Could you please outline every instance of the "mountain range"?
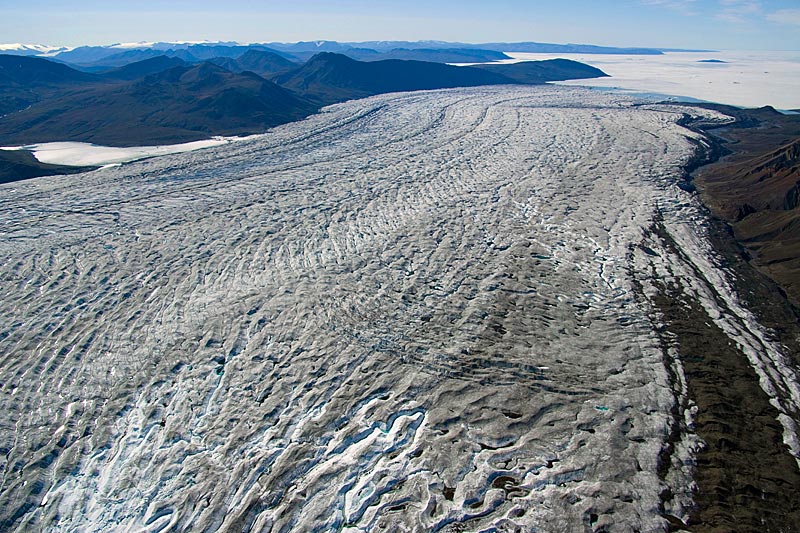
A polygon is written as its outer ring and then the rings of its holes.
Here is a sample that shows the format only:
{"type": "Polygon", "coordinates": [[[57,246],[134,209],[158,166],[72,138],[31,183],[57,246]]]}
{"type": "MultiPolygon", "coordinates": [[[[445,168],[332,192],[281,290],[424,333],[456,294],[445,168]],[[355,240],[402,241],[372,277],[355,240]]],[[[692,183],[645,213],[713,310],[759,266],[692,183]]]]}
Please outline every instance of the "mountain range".
{"type": "Polygon", "coordinates": [[[74,48],[19,44],[0,45],[0,53],[19,55],[51,57],[58,61],[88,69],[118,66],[162,55],[175,56],[189,62],[203,61],[215,57],[237,57],[249,49],[271,51],[294,61],[302,62],[321,52],[339,53],[360,60],[404,59],[453,63],[476,63],[508,58],[503,52],[658,55],[667,50],[655,48],[631,47],[626,48],[576,44],[562,44],[531,42],[518,42],[468,43],[437,41],[387,41],[343,42],[319,40],[293,43],[283,43],[279,42],[244,44],[233,42],[156,42],[124,43],[96,46],[82,46],[74,48]]]}
{"type": "Polygon", "coordinates": [[[324,105],[355,98],[359,98],[383,93],[432,89],[505,84],[514,82],[500,73],[491,73],[482,69],[452,66],[429,62],[394,60],[388,60],[369,62],[360,62],[343,55],[330,52],[321,52],[313,57],[301,67],[274,78],[277,83],[324,105]]]}
{"type": "Polygon", "coordinates": [[[500,52],[559,53],[612,54],[657,55],[664,53],[661,49],[655,48],[631,47],[610,47],[581,44],[562,44],[531,42],[503,42],[481,43],[467,43],[440,41],[382,41],[348,42],[326,41],[307,41],[295,43],[280,43],[276,42],[264,43],[267,47],[292,54],[313,53],[326,51],[347,54],[350,49],[369,49],[384,53],[399,49],[413,50],[430,49],[473,49],[500,52]]]}
{"type": "Polygon", "coordinates": [[[9,44],[0,44],[0,53],[7,54],[29,56],[34,56],[53,55],[70,50],[68,47],[56,47],[38,44],[32,44],[13,43],[9,44]]]}
{"type": "MultiPolygon", "coordinates": [[[[251,72],[235,73],[207,61],[196,65],[179,63],[173,58],[156,58],[110,71],[105,75],[93,75],[77,89],[71,84],[57,97],[44,98],[36,104],[0,118],[0,145],[58,141],[79,141],[118,146],[165,144],[202,139],[215,135],[232,135],[259,132],[273,126],[302,118],[316,111],[317,107],[309,101],[251,72]]],[[[38,63],[33,66],[42,73],[65,66],[35,58],[17,58],[38,63]]],[[[0,73],[5,58],[0,55],[0,73]]]]}
{"type": "Polygon", "coordinates": [[[38,101],[49,98],[54,98],[73,88],[95,83],[100,80],[96,76],[73,69],[65,65],[42,59],[24,56],[0,55],[0,117],[9,113],[28,107],[38,101]]]}
{"type": "MultiPolygon", "coordinates": [[[[558,80],[605,76],[602,71],[584,64],[566,60],[537,61],[518,64],[485,64],[469,67],[459,67],[440,63],[398,59],[358,61],[341,54],[323,51],[304,63],[293,62],[279,52],[247,48],[238,56],[217,56],[201,62],[191,62],[174,55],[160,55],[122,66],[88,73],[50,59],[0,54],[0,108],[4,116],[0,120],[0,146],[19,145],[55,141],[78,141],[117,146],[148,145],[184,142],[220,135],[240,135],[261,132],[276,125],[300,119],[315,112],[322,106],[351,99],[390,92],[521,83],[528,84],[558,80]]],[[[231,53],[230,47],[220,45],[212,48],[217,52],[231,53]]]]}

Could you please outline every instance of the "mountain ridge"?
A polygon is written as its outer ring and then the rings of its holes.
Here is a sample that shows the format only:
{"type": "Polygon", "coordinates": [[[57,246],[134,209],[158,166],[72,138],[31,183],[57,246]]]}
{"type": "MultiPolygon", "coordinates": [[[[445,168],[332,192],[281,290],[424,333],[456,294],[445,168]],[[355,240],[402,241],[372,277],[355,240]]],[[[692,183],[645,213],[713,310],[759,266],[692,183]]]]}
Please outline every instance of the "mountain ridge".
{"type": "Polygon", "coordinates": [[[361,62],[340,54],[329,52],[320,52],[300,67],[274,78],[278,84],[304,94],[324,105],[347,99],[369,96],[383,93],[513,83],[509,78],[477,69],[417,61],[387,60],[368,62],[361,62]]]}
{"type": "MultiPolygon", "coordinates": [[[[88,73],[49,59],[0,54],[0,146],[35,144],[47,142],[74,141],[121,147],[181,143],[222,135],[244,135],[262,132],[272,127],[304,118],[326,105],[383,93],[506,84],[537,84],[555,80],[602,76],[602,71],[581,63],[565,60],[460,67],[437,62],[394,59],[359,61],[342,54],[327,52],[317,54],[304,64],[295,63],[278,54],[265,50],[249,49],[237,57],[216,57],[204,62],[190,63],[174,55],[163,54],[119,67],[88,73]]],[[[0,169],[0,178],[13,180],[59,172],[58,168],[32,164],[24,158],[15,158],[0,169]]]]}
{"type": "Polygon", "coordinates": [[[575,61],[566,59],[552,59],[540,61],[526,61],[508,64],[491,64],[491,63],[475,65],[473,67],[504,75],[517,83],[534,84],[572,79],[608,77],[608,75],[598,68],[575,61]]]}
{"type": "Polygon", "coordinates": [[[298,63],[290,60],[283,56],[270,51],[251,49],[240,56],[235,58],[220,57],[210,59],[209,61],[233,72],[237,72],[249,71],[265,77],[271,76],[276,74],[298,66],[298,63]]]}
{"type": "Polygon", "coordinates": [[[43,102],[0,119],[0,138],[5,145],[60,141],[79,141],[118,146],[165,144],[204,139],[216,135],[241,135],[259,132],[274,126],[303,118],[318,110],[315,105],[283,88],[252,73],[233,73],[208,62],[197,65],[178,66],[148,75],[130,82],[94,85],[80,92],[66,94],[59,98],[43,102]]]}
{"type": "MultiPolygon", "coordinates": [[[[127,52],[148,50],[165,52],[181,50],[185,52],[198,51],[215,47],[242,47],[270,49],[274,52],[292,54],[326,51],[341,53],[356,49],[371,49],[380,53],[386,53],[396,49],[416,50],[423,49],[478,49],[497,52],[519,52],[611,54],[657,55],[666,52],[696,50],[666,49],[651,47],[619,47],[569,43],[565,44],[537,42],[533,41],[473,43],[428,40],[418,41],[347,41],[343,42],[322,40],[292,42],[279,42],[255,43],[240,43],[231,41],[165,42],[116,43],[108,45],[87,45],[74,47],[10,44],[0,45],[0,53],[53,56],[59,61],[75,64],[94,63],[110,56],[127,52]]],[[[210,55],[199,55],[198,60],[209,59],[210,55]]],[[[148,57],[137,57],[137,61],[148,57]]]]}

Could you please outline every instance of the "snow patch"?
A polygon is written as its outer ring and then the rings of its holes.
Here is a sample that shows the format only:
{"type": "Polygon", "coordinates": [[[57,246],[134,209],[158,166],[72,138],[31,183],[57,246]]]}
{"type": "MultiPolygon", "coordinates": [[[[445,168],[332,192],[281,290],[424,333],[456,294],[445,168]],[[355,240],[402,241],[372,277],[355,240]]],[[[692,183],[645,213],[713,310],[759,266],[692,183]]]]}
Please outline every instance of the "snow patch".
{"type": "Polygon", "coordinates": [[[38,44],[9,43],[7,44],[0,44],[0,51],[5,52],[31,52],[40,55],[50,55],[69,50],[70,48],[61,46],[60,47],[38,44]]]}
{"type": "Polygon", "coordinates": [[[188,152],[227,144],[245,139],[237,137],[215,137],[211,139],[172,145],[130,147],[110,147],[78,142],[58,142],[35,144],[12,147],[0,147],[0,150],[29,150],[40,163],[70,166],[108,166],[153,157],[188,152]]]}

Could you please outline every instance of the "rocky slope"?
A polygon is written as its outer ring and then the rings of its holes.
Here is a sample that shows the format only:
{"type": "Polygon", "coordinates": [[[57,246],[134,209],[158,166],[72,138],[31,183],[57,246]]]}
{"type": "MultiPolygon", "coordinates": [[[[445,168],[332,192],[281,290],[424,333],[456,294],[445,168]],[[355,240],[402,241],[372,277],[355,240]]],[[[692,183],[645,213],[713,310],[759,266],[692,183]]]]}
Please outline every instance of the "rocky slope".
{"type": "Polygon", "coordinates": [[[214,135],[237,135],[261,132],[273,126],[300,119],[316,111],[317,106],[285,89],[252,73],[236,74],[208,62],[197,65],[179,66],[152,74],[131,82],[87,86],[84,90],[48,100],[0,119],[0,138],[8,146],[43,142],[78,141],[115,146],[171,144],[209,138],[214,135]]]}
{"type": "Polygon", "coordinates": [[[733,228],[736,237],[750,253],[755,264],[782,286],[795,304],[800,304],[800,183],[800,117],[780,114],[771,110],[737,111],[740,126],[711,130],[712,134],[717,135],[730,153],[714,164],[699,169],[695,174],[695,182],[703,195],[704,201],[733,228]]]}

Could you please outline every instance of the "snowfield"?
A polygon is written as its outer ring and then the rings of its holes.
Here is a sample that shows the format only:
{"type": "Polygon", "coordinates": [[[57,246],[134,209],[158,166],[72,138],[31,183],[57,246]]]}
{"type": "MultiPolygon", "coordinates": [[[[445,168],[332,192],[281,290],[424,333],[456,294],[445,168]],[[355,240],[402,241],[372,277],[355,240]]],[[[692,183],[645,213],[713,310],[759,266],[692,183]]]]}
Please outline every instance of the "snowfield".
{"type": "Polygon", "coordinates": [[[185,143],[169,145],[130,147],[125,148],[101,146],[88,143],[74,142],[56,142],[10,147],[0,147],[0,150],[29,150],[38,161],[48,164],[74,166],[95,166],[114,165],[152,157],[181,153],[223,145],[243,139],[239,137],[215,137],[210,139],[185,143]]]}
{"type": "Polygon", "coordinates": [[[0,444],[0,529],[71,531],[371,531],[462,531],[504,530],[574,531],[606,524],[614,531],[667,531],[663,511],[684,518],[691,494],[691,465],[697,439],[686,433],[665,472],[658,470],[660,452],[675,421],[669,412],[686,392],[672,382],[665,358],[651,304],[633,289],[654,292],[654,277],[680,282],[748,356],[783,414],[786,441],[792,443],[800,393],[780,350],[738,303],[704,238],[704,216],[695,198],[675,186],[698,136],[677,124],[685,112],[727,121],[714,112],[666,105],[637,105],[626,97],[558,86],[517,86],[393,94],[340,104],[263,136],[205,150],[157,158],[85,174],[36,179],[0,187],[0,444]],[[647,231],[657,216],[683,252],[680,257],[649,237],[647,231]],[[723,307],[709,283],[728,295],[723,307]]]}
{"type": "Polygon", "coordinates": [[[796,51],[727,51],[705,52],[667,52],[661,55],[597,54],[548,54],[505,51],[512,59],[497,62],[504,64],[526,61],[538,61],[561,58],[573,60],[599,68],[610,77],[553,82],[562,85],[600,88],[617,92],[654,93],[650,96],[663,101],[668,94],[681,99],[690,98],[736,106],[750,107],[773,106],[779,109],[790,110],[800,108],[800,93],[796,90],[800,83],[800,54],[796,51]]]}

